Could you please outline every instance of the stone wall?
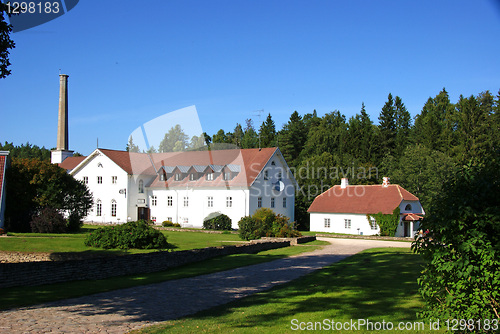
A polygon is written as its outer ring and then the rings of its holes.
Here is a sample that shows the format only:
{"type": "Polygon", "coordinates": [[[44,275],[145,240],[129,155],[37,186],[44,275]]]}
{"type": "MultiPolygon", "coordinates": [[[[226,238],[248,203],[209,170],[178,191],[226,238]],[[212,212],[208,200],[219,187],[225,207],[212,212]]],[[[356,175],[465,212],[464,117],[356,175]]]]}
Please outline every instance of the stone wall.
{"type": "Polygon", "coordinates": [[[0,263],[0,288],[19,286],[32,286],[78,280],[95,280],[118,276],[140,274],[160,271],[179,266],[220,256],[244,253],[256,253],[261,251],[289,246],[291,242],[287,240],[259,241],[238,245],[172,252],[165,251],[142,254],[134,254],[119,256],[91,258],[79,260],[27,262],[19,263],[0,263]]]}

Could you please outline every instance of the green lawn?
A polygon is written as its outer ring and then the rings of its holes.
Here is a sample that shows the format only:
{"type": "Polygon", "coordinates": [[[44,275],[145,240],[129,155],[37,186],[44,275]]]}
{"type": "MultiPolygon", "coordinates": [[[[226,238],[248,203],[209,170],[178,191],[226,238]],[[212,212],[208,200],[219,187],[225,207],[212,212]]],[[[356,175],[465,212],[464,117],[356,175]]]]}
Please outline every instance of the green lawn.
{"type": "MultiPolygon", "coordinates": [[[[98,226],[85,225],[80,232],[72,234],[53,234],[31,233],[9,233],[9,237],[0,239],[0,251],[32,252],[55,253],[80,252],[99,254],[120,254],[150,252],[155,250],[130,250],[126,251],[117,249],[105,250],[84,246],[84,240],[87,234],[94,230],[98,226]]],[[[161,231],[167,236],[167,240],[172,247],[174,251],[220,246],[241,243],[242,241],[237,234],[214,234],[199,232],[161,231]]]]}
{"type": "MultiPolygon", "coordinates": [[[[384,248],[382,249],[371,249],[291,282],[285,285],[218,307],[179,320],[171,321],[144,329],[139,333],[223,333],[227,332],[244,333],[295,333],[298,329],[317,328],[315,332],[319,332],[319,323],[324,331],[333,331],[326,326],[358,319],[370,320],[373,326],[380,326],[375,322],[390,322],[396,329],[400,321],[412,325],[422,321],[416,318],[416,313],[423,307],[423,302],[418,294],[416,281],[423,263],[419,256],[406,249],[384,248]]],[[[346,332],[376,333],[381,331],[358,327],[354,331],[352,327],[346,332]]],[[[419,331],[411,330],[405,332],[412,333],[429,333],[429,324],[426,320],[424,329],[419,331]]],[[[347,330],[334,330],[343,333],[347,330]]]]}
{"type": "MultiPolygon", "coordinates": [[[[175,279],[196,276],[269,261],[305,252],[311,251],[329,243],[321,241],[314,241],[306,244],[265,251],[255,254],[241,254],[219,257],[160,272],[146,274],[117,277],[100,280],[86,281],[77,281],[30,287],[17,287],[0,289],[0,309],[5,309],[33,305],[51,301],[82,296],[102,292],[160,282],[175,279]]],[[[188,232],[186,235],[197,234],[188,232]]]]}

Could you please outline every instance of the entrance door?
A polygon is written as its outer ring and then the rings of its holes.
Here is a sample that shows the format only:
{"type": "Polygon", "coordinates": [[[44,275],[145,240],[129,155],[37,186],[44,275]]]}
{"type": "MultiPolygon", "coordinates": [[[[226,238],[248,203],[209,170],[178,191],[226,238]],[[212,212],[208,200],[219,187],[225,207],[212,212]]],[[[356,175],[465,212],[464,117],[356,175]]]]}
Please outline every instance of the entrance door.
{"type": "Polygon", "coordinates": [[[408,222],[404,222],[404,237],[410,237],[410,223],[408,222]]]}
{"type": "Polygon", "coordinates": [[[143,220],[148,221],[150,219],[149,214],[149,208],[143,207],[138,207],[138,220],[143,220]]]}

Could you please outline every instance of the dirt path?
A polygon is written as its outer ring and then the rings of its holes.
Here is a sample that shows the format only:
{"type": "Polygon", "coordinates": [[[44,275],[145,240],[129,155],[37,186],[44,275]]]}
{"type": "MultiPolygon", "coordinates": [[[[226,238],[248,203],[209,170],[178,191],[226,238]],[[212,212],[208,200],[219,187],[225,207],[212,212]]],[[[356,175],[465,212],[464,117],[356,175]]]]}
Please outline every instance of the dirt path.
{"type": "Polygon", "coordinates": [[[15,309],[0,312],[0,333],[123,333],[148,325],[177,318],[232,301],[292,280],[366,249],[377,247],[410,247],[410,243],[402,242],[322,238],[317,238],[332,243],[319,250],[265,263],[195,277],[124,289],[82,297],[53,302],[32,307],[15,309]]]}

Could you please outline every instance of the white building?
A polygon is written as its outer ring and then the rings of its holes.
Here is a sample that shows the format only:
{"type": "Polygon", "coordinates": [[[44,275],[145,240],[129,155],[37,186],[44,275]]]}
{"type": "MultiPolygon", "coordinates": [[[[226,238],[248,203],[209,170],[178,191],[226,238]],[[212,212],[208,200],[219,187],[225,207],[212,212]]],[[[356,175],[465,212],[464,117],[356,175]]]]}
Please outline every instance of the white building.
{"type": "Polygon", "coordinates": [[[122,223],[140,219],[150,219],[159,224],[163,221],[168,220],[186,227],[202,227],[203,221],[210,213],[219,212],[227,215],[232,219],[232,228],[238,228],[237,222],[243,217],[251,215],[260,207],[271,208],[276,213],[289,217],[290,221],[294,221],[295,190],[298,185],[278,148],[264,148],[260,149],[243,149],[162,153],[147,154],[103,149],[97,149],[87,157],[69,157],[59,165],[67,169],[71,175],[87,184],[94,197],[94,206],[84,221],[91,222],[122,223]]]}
{"type": "Polygon", "coordinates": [[[310,231],[366,235],[375,235],[380,233],[380,229],[373,218],[368,217],[376,213],[391,214],[398,206],[400,210],[400,219],[395,236],[410,237],[417,233],[420,226],[419,222],[425,213],[418,198],[398,185],[389,184],[388,178],[384,178],[384,183],[380,185],[348,185],[348,179],[342,179],[342,184],[333,187],[316,197],[308,210],[310,214],[310,231]]]}

